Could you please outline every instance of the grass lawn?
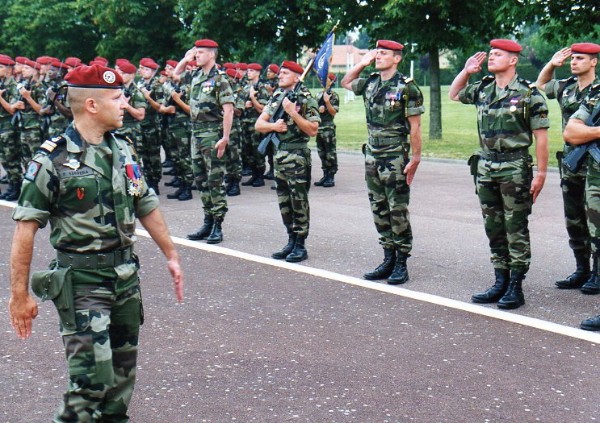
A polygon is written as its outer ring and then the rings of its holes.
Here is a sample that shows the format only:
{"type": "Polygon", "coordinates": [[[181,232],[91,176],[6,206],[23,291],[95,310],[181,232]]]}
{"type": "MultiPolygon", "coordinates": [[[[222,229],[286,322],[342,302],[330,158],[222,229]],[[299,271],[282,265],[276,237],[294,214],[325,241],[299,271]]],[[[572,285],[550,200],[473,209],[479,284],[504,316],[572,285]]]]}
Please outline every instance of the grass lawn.
{"type": "MultiPolygon", "coordinates": [[[[472,153],[478,149],[478,141],[476,119],[476,110],[474,106],[451,101],[448,97],[448,86],[442,86],[442,128],[443,140],[429,140],[429,87],[422,87],[425,99],[426,111],[422,118],[423,148],[423,156],[428,157],[462,159],[466,160],[472,153]]],[[[337,130],[337,144],[339,150],[352,151],[360,151],[361,145],[366,142],[367,136],[364,107],[361,97],[355,97],[354,101],[346,103],[345,98],[346,92],[343,88],[336,90],[340,96],[340,111],[335,119],[337,130]]],[[[555,152],[562,149],[563,145],[560,112],[558,104],[555,100],[547,100],[550,111],[551,127],[549,131],[549,166],[557,167],[555,152]]],[[[535,160],[534,147],[530,151],[535,160]]]]}

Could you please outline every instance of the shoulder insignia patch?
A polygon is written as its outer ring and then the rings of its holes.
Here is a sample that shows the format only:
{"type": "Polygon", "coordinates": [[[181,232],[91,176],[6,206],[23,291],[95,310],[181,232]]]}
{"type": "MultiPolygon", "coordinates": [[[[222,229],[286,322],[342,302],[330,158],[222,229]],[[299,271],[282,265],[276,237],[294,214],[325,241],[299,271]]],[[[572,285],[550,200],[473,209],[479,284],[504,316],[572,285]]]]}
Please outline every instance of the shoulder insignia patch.
{"type": "Polygon", "coordinates": [[[32,182],[36,179],[38,173],[42,166],[41,164],[33,160],[29,162],[27,169],[24,175],[24,179],[26,179],[32,182]]]}

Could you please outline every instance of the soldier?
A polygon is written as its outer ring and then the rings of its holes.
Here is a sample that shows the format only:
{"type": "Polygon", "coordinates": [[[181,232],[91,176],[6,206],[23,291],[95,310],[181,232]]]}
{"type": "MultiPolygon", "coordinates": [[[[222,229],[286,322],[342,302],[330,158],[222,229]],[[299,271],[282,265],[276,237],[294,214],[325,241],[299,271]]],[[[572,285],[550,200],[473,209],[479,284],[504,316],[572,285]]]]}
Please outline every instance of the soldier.
{"type": "MultiPolygon", "coordinates": [[[[8,201],[15,201],[18,197],[22,179],[21,154],[21,148],[17,132],[11,123],[12,117],[18,109],[15,99],[17,95],[16,83],[11,76],[12,70],[15,63],[9,56],[4,55],[0,55],[0,162],[7,173],[8,190],[0,195],[0,198],[8,201]]],[[[23,105],[21,101],[20,106],[23,105]]]]}
{"type": "Polygon", "coordinates": [[[187,51],[185,56],[178,64],[174,72],[176,76],[180,75],[191,60],[195,57],[199,70],[193,74],[189,97],[192,135],[191,152],[195,182],[201,195],[204,212],[204,224],[195,232],[188,235],[188,239],[195,240],[206,239],[207,243],[214,244],[219,243],[223,240],[222,225],[227,209],[227,201],[223,184],[227,161],[224,155],[229,142],[233,118],[233,91],[226,76],[217,69],[216,63],[218,44],[209,38],[195,41],[195,47],[187,51]]]}
{"type": "Polygon", "coordinates": [[[276,259],[284,259],[289,262],[300,262],[308,258],[305,241],[309,233],[310,213],[308,194],[310,186],[311,164],[311,151],[307,144],[311,136],[316,136],[320,120],[316,101],[305,86],[301,85],[291,100],[289,96],[299,82],[304,69],[293,61],[283,61],[279,74],[279,89],[275,91],[256,122],[256,130],[264,134],[275,132],[281,141],[274,159],[276,189],[281,216],[288,235],[288,243],[279,251],[271,255],[276,259]],[[274,122],[270,121],[280,106],[284,109],[287,116],[274,122]]]}
{"type": "MultiPolygon", "coordinates": [[[[171,155],[176,175],[173,181],[165,183],[166,186],[172,186],[178,188],[175,192],[167,195],[167,199],[177,199],[180,201],[187,201],[193,198],[192,190],[193,180],[192,160],[190,154],[191,149],[190,138],[190,109],[187,103],[189,94],[189,84],[186,84],[185,79],[179,79],[177,83],[173,77],[174,67],[166,71],[171,77],[169,84],[165,84],[164,93],[164,100],[159,111],[169,116],[168,123],[167,135],[169,139],[168,145],[174,145],[176,148],[171,155]]],[[[173,65],[177,67],[177,61],[173,65]]]]}
{"type": "Polygon", "coordinates": [[[155,190],[156,194],[160,194],[158,186],[162,176],[162,167],[160,151],[161,146],[160,129],[160,120],[161,116],[159,112],[160,106],[163,100],[163,95],[162,86],[155,76],[159,66],[152,58],[142,58],[139,63],[139,71],[141,78],[138,85],[147,103],[146,112],[144,118],[141,122],[142,136],[142,141],[138,149],[138,151],[142,159],[144,170],[149,186],[155,190]]]}
{"type": "Polygon", "coordinates": [[[38,314],[37,304],[29,292],[29,275],[36,231],[50,223],[51,233],[50,241],[57,253],[48,270],[32,273],[32,290],[44,300],[51,297],[60,316],[60,329],[66,353],[69,375],[68,386],[61,405],[54,418],[53,422],[129,422],[127,411],[135,382],[139,332],[143,317],[138,271],[139,261],[133,250],[137,217],[167,258],[167,266],[172,276],[178,302],[183,300],[183,279],[178,254],[171,240],[155,194],[147,188],[135,151],[128,140],[108,132],[122,125],[123,111],[126,106],[121,89],[122,79],[111,69],[98,66],[76,68],[66,76],[69,86],[68,94],[74,115],[74,124],[61,136],[45,142],[28,166],[19,203],[13,213],[16,224],[10,261],[11,289],[9,312],[12,325],[19,338],[26,339],[32,334],[32,321],[38,314]]]}
{"type": "MultiPolygon", "coordinates": [[[[597,61],[597,55],[600,50],[600,46],[592,43],[577,43],[568,48],[564,48],[554,54],[551,60],[544,67],[537,78],[536,85],[540,90],[544,90],[548,99],[557,99],[561,110],[563,131],[572,114],[579,109],[580,104],[586,96],[591,86],[600,82],[595,72],[597,61]],[[561,80],[553,79],[554,70],[564,64],[570,56],[572,77],[561,80]]],[[[572,172],[562,164],[562,158],[568,155],[574,147],[566,141],[562,151],[557,153],[561,176],[561,184],[566,227],[569,238],[569,245],[573,251],[576,263],[576,270],[564,279],[554,283],[559,289],[577,289],[582,287],[588,280],[592,274],[590,270],[590,261],[591,253],[590,236],[585,209],[585,186],[587,169],[585,162],[577,172],[572,172]]],[[[594,269],[594,275],[598,269],[594,269]]]]}
{"type": "Polygon", "coordinates": [[[380,236],[379,241],[384,250],[384,260],[378,267],[362,276],[368,280],[387,279],[387,284],[402,284],[410,280],[406,263],[412,249],[412,235],[408,207],[410,195],[410,187],[421,159],[421,116],[424,112],[423,96],[416,83],[398,72],[397,68],[402,59],[403,44],[388,40],[379,40],[376,45],[376,49],[367,53],[360,62],[347,73],[340,84],[345,88],[363,96],[366,113],[369,138],[365,147],[365,172],[370,202],[376,228],[380,236]],[[374,61],[377,72],[366,78],[359,78],[360,73],[374,61]]]}
{"type": "Polygon", "coordinates": [[[242,125],[240,120],[245,106],[242,93],[243,89],[238,82],[237,77],[237,72],[234,68],[229,67],[226,72],[233,90],[234,104],[234,114],[230,142],[226,151],[227,157],[226,183],[227,181],[226,192],[227,196],[236,196],[241,194],[240,186],[242,167],[241,155],[242,133],[242,125]]]}
{"type": "Polygon", "coordinates": [[[492,74],[475,83],[469,84],[469,75],[479,72],[486,57],[486,52],[478,52],[467,60],[464,68],[453,81],[449,93],[450,99],[477,106],[480,150],[478,154],[470,160],[491,251],[491,261],[495,270],[495,284],[486,291],[471,296],[474,303],[497,303],[498,307],[504,309],[515,309],[525,304],[522,283],[530,266],[531,254],[528,221],[532,206],[542,189],[545,181],[548,157],[548,109],[544,98],[533,85],[517,76],[516,67],[522,47],[514,41],[496,38],[490,42],[491,49],[488,60],[488,69],[492,74]],[[532,143],[532,134],[536,141],[537,174],[533,178],[532,163],[529,148],[532,143]]]}
{"type": "MultiPolygon", "coordinates": [[[[161,127],[165,134],[161,137],[163,144],[163,148],[165,152],[165,160],[162,164],[162,168],[171,168],[175,166],[173,157],[177,155],[177,146],[172,143],[175,140],[168,136],[168,123],[170,119],[168,116],[166,118],[163,113],[163,118],[161,122],[161,127]]],[[[173,79],[173,71],[177,65],[178,61],[170,59],[166,61],[164,71],[165,80],[163,84],[163,102],[168,100],[167,91],[171,91],[173,87],[178,84],[173,79]]]]}
{"type": "Polygon", "coordinates": [[[334,187],[335,183],[334,177],[338,169],[336,146],[336,127],[333,119],[339,110],[339,97],[337,93],[331,89],[337,78],[334,73],[329,73],[324,91],[319,92],[317,99],[319,106],[319,111],[321,119],[321,124],[316,139],[318,154],[321,160],[323,176],[320,180],[314,183],[315,186],[334,187]]]}
{"type": "Polygon", "coordinates": [[[135,66],[128,61],[122,61],[119,65],[119,70],[117,71],[123,80],[124,97],[127,103],[123,120],[123,125],[119,128],[115,130],[115,133],[127,137],[132,140],[135,148],[138,149],[142,141],[141,126],[141,122],[145,116],[147,104],[142,93],[134,82],[135,74],[137,70],[135,66]]]}
{"type": "MultiPolygon", "coordinates": [[[[597,151],[595,154],[588,154],[585,194],[588,221],[591,237],[593,267],[594,272],[590,280],[583,286],[589,288],[583,293],[592,294],[600,293],[600,277],[598,263],[600,259],[600,163],[597,151]]],[[[586,98],[582,102],[579,109],[571,116],[564,130],[564,139],[572,145],[591,143],[590,147],[598,150],[597,143],[600,139],[600,84],[594,84],[590,89],[586,98]]],[[[581,329],[600,332],[600,314],[581,322],[581,329]]],[[[595,62],[599,60],[597,56],[600,51],[592,45],[583,47],[595,62]]]]}
{"type": "Polygon", "coordinates": [[[275,91],[274,90],[278,87],[278,74],[280,69],[278,65],[276,64],[270,64],[267,68],[266,76],[266,80],[267,88],[271,94],[275,91]]]}
{"type": "Polygon", "coordinates": [[[56,58],[52,62],[47,74],[47,83],[48,87],[46,91],[47,104],[43,110],[48,118],[48,132],[50,137],[57,136],[64,132],[70,123],[72,116],[70,109],[66,103],[66,87],[63,80],[64,75],[63,72],[67,70],[67,66],[56,58]]]}
{"type": "Polygon", "coordinates": [[[252,177],[240,185],[247,186],[260,187],[265,185],[264,176],[266,168],[264,156],[257,149],[261,141],[261,137],[254,127],[255,124],[270,96],[264,84],[260,80],[261,65],[257,63],[252,63],[247,65],[247,83],[244,88],[244,97],[245,103],[242,121],[246,150],[247,164],[252,172],[252,177]]]}

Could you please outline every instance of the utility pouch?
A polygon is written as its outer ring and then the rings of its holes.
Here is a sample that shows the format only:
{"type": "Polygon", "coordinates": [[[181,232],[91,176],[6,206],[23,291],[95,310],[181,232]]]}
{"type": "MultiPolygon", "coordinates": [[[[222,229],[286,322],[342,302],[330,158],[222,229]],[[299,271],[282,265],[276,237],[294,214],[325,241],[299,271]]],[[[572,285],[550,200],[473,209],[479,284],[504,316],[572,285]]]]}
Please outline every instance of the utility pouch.
{"type": "Polygon", "coordinates": [[[71,278],[71,267],[63,268],[59,267],[55,262],[51,267],[55,267],[53,269],[34,272],[31,277],[31,283],[32,291],[43,301],[52,300],[58,312],[62,325],[68,329],[75,329],[76,325],[75,320],[75,312],[73,286],[71,278]]]}
{"type": "Polygon", "coordinates": [[[477,177],[478,163],[481,158],[481,156],[477,153],[469,157],[467,164],[469,165],[470,169],[470,174],[472,175],[475,187],[475,192],[477,195],[477,177]]]}
{"type": "Polygon", "coordinates": [[[564,152],[562,151],[557,151],[556,154],[556,158],[558,163],[558,167],[561,180],[563,175],[562,165],[562,161],[564,156],[564,152]]]}

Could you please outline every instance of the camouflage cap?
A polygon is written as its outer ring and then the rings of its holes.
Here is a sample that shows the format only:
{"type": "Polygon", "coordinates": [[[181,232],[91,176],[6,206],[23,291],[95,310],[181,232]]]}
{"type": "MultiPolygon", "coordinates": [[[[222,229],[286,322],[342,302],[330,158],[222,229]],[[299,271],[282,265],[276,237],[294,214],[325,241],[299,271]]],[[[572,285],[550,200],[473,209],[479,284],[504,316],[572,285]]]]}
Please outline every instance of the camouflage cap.
{"type": "Polygon", "coordinates": [[[115,89],[122,89],[123,80],[121,76],[113,69],[98,65],[87,66],[83,65],[75,68],[68,73],[64,78],[69,87],[84,88],[115,89]]]}

